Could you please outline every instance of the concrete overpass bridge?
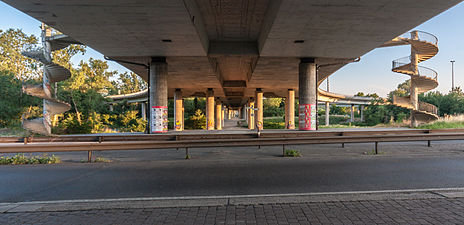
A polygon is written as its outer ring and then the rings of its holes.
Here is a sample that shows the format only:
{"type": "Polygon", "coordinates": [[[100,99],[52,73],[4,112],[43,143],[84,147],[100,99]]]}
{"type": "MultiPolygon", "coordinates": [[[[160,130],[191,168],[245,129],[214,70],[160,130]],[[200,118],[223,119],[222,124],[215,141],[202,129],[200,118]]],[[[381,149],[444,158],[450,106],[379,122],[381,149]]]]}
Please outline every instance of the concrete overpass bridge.
{"type": "MultiPolygon", "coordinates": [[[[174,0],[170,1],[152,0],[131,1],[127,0],[105,1],[77,0],[62,1],[2,0],[14,7],[104,54],[109,59],[117,61],[139,75],[149,83],[150,132],[165,132],[167,128],[166,117],[168,97],[176,99],[176,122],[182,123],[182,96],[206,96],[208,129],[215,129],[215,112],[218,106],[240,107],[257,105],[256,119],[258,126],[262,123],[262,96],[286,97],[288,118],[293,118],[294,97],[298,97],[300,102],[299,128],[303,130],[315,130],[317,92],[320,100],[329,101],[339,98],[337,94],[325,92],[318,88],[322,81],[342,67],[375,48],[420,24],[460,2],[462,0],[381,0],[375,1],[309,0],[174,0]]],[[[295,128],[292,119],[288,123],[288,128],[295,128]]]]}

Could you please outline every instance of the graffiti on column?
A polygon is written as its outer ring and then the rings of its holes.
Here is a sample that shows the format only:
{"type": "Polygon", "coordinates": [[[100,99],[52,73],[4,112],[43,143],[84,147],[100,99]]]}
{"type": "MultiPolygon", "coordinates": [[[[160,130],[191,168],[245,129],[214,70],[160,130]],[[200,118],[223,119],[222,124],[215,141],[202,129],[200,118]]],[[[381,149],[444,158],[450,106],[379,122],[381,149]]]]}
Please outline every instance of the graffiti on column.
{"type": "Polygon", "coordinates": [[[300,130],[316,130],[316,105],[314,104],[300,104],[299,107],[299,124],[300,130]]]}
{"type": "Polygon", "coordinates": [[[295,127],[294,123],[292,122],[294,121],[289,121],[287,125],[287,129],[294,129],[295,127]]]}
{"type": "Polygon", "coordinates": [[[168,132],[168,110],[167,106],[152,106],[152,110],[151,117],[152,115],[151,122],[151,131],[154,133],[168,132]]]}
{"type": "Polygon", "coordinates": [[[214,129],[214,120],[210,119],[211,120],[208,120],[207,124],[207,128],[208,130],[213,129],[214,129]]]}
{"type": "Polygon", "coordinates": [[[176,130],[181,130],[181,125],[180,120],[176,120],[175,127],[176,130]]]}

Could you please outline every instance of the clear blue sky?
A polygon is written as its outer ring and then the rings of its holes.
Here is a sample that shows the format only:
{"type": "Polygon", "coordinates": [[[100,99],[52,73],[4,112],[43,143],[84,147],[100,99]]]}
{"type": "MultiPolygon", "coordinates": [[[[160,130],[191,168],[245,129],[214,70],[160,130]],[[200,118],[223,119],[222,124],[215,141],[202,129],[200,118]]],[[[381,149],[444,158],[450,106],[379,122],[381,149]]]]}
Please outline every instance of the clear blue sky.
{"type": "MultiPolygon", "coordinates": [[[[377,93],[384,98],[389,91],[393,90],[402,82],[410,78],[408,76],[391,72],[391,60],[410,55],[410,48],[407,46],[397,47],[381,48],[375,49],[361,57],[361,61],[357,63],[353,63],[344,67],[335,73],[330,78],[330,91],[343,94],[352,95],[360,91],[367,93],[377,93]]],[[[451,87],[451,65],[450,60],[455,60],[455,86],[460,86],[464,89],[464,79],[463,75],[464,65],[464,28],[464,2],[438,15],[413,29],[415,29],[431,33],[438,37],[439,54],[429,60],[420,64],[438,71],[438,78],[439,86],[436,90],[445,93],[449,91],[451,87]]],[[[17,28],[22,29],[25,33],[39,36],[40,30],[40,22],[17,10],[0,1],[0,29],[17,28]]],[[[91,57],[103,60],[103,56],[99,53],[89,48],[87,52],[84,56],[77,56],[72,59],[74,64],[78,64],[81,59],[85,60],[91,57]]],[[[122,72],[128,70],[118,64],[110,61],[110,69],[122,72]]],[[[320,86],[325,89],[325,83],[320,86]]]]}

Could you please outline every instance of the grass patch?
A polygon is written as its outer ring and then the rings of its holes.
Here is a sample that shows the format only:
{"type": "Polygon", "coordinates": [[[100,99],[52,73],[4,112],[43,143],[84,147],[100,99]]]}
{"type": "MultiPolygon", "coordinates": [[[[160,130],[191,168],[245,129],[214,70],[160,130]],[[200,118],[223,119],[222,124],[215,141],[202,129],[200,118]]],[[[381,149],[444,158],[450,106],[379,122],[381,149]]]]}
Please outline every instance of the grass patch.
{"type": "Polygon", "coordinates": [[[300,157],[302,156],[300,152],[298,150],[288,149],[290,150],[285,150],[285,157],[300,157]]]}
{"type": "Polygon", "coordinates": [[[104,158],[105,157],[98,156],[100,157],[96,157],[93,162],[100,163],[107,163],[112,162],[112,160],[104,158]]]}
{"type": "Polygon", "coordinates": [[[10,156],[1,156],[0,159],[0,165],[9,165],[30,164],[50,164],[61,163],[61,162],[60,158],[53,155],[49,156],[45,154],[41,156],[26,156],[23,154],[16,154],[18,155],[10,156]]]}
{"type": "MultiPolygon", "coordinates": [[[[372,151],[364,152],[362,153],[365,155],[376,155],[375,150],[370,150],[372,151]]],[[[385,152],[381,152],[379,150],[377,155],[381,155],[386,153],[385,152]]]]}
{"type": "Polygon", "coordinates": [[[443,121],[439,121],[429,124],[424,124],[417,127],[419,129],[437,129],[456,128],[464,128],[464,121],[449,122],[443,121]]]}

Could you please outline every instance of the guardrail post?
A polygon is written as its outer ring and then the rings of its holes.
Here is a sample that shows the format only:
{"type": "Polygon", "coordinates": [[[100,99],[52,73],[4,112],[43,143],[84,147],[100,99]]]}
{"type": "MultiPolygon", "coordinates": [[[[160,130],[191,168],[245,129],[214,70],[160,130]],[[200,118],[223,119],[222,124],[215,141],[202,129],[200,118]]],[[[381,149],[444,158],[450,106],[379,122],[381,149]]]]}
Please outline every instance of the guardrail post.
{"type": "Polygon", "coordinates": [[[285,157],[285,145],[282,145],[282,156],[285,157]]]}
{"type": "Polygon", "coordinates": [[[377,156],[378,152],[378,142],[375,142],[375,153],[377,156]]]}
{"type": "Polygon", "coordinates": [[[24,137],[24,144],[26,145],[28,142],[28,137],[24,137]]]}
{"type": "Polygon", "coordinates": [[[432,141],[428,140],[428,147],[431,147],[431,142],[432,141]]]}
{"type": "Polygon", "coordinates": [[[88,151],[88,162],[91,163],[92,161],[92,151],[88,151]]]}
{"type": "Polygon", "coordinates": [[[342,143],[341,147],[344,148],[345,148],[345,143],[342,143]]]}
{"type": "Polygon", "coordinates": [[[188,147],[185,148],[186,151],[186,155],[185,159],[190,159],[189,152],[189,151],[188,147]]]}

